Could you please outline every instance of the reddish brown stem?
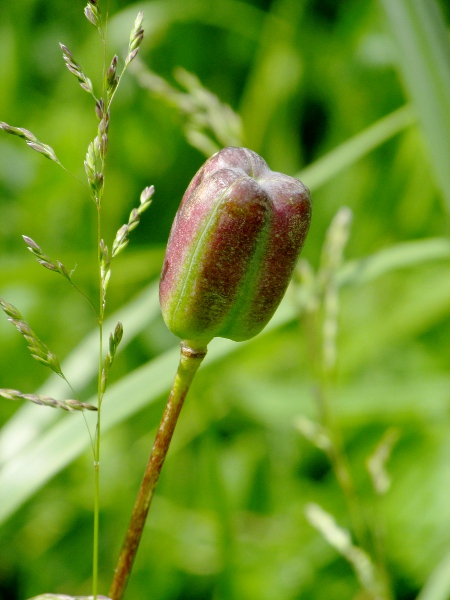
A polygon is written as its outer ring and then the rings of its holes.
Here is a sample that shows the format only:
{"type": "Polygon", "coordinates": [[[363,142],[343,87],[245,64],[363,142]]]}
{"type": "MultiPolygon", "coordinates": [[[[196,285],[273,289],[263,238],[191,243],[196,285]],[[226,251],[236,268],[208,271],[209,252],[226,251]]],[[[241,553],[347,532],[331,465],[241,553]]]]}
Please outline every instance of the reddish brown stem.
{"type": "Polygon", "coordinates": [[[150,506],[160,474],[184,400],[197,370],[206,354],[206,349],[194,349],[182,342],[179,366],[155,440],[134,507],[130,523],[116,568],[109,594],[111,600],[122,600],[138,548],[150,506]]]}

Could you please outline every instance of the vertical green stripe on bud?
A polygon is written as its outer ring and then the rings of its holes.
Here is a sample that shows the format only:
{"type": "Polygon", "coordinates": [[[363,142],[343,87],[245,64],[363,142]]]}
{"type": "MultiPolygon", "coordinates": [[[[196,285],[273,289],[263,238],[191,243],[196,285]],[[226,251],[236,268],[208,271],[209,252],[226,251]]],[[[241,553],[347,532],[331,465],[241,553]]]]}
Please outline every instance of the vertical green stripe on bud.
{"type": "Polygon", "coordinates": [[[251,338],[262,330],[272,316],[284,294],[308,230],[310,219],[310,195],[306,187],[296,179],[270,170],[264,160],[251,150],[231,147],[222,150],[209,159],[194,177],[184,196],[173,225],[167,249],[160,285],[160,298],[164,320],[173,333],[195,345],[205,345],[214,337],[219,336],[239,341],[251,338]]]}

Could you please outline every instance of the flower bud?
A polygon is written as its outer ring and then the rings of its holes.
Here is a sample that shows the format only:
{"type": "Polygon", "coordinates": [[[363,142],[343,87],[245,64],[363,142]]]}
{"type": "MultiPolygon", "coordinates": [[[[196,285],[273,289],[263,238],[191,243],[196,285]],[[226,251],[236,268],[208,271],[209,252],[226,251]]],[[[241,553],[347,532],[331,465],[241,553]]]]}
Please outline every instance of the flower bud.
{"type": "Polygon", "coordinates": [[[166,252],[160,283],[160,299],[164,320],[171,331],[194,347],[205,346],[216,336],[242,341],[251,338],[263,329],[277,308],[286,290],[309,227],[311,211],[310,191],[297,179],[271,170],[263,159],[253,151],[244,148],[228,147],[213,155],[196,174],[185,193],[173,224],[166,252]]]}

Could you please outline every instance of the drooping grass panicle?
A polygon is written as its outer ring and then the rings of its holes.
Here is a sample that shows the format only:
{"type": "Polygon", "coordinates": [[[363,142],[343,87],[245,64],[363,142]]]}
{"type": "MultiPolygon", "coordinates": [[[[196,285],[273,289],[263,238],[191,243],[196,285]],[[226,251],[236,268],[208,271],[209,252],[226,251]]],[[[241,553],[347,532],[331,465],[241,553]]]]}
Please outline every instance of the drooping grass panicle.
{"type": "Polygon", "coordinates": [[[0,129],[10,134],[21,138],[25,140],[28,147],[41,154],[62,168],[67,173],[82,184],[84,186],[86,185],[73,173],[64,166],[57,157],[55,152],[52,147],[39,141],[33,133],[24,128],[12,126],[4,122],[0,122],[0,129]]]}
{"type": "Polygon", "coordinates": [[[74,56],[70,50],[64,44],[60,43],[60,46],[67,69],[76,77],[79,82],[81,87],[95,98],[95,97],[91,80],[85,75],[80,64],[75,60],[74,56]]]}
{"type": "Polygon", "coordinates": [[[174,73],[174,77],[181,87],[185,89],[188,97],[192,103],[192,111],[188,122],[185,127],[185,133],[189,142],[195,146],[195,142],[203,132],[209,137],[216,141],[219,148],[223,146],[243,145],[243,125],[240,117],[228,104],[224,103],[214,94],[202,84],[197,76],[182,68],[177,68],[174,73]]]}
{"type": "Polygon", "coordinates": [[[62,378],[67,381],[61,369],[59,360],[39,338],[24,319],[19,311],[11,304],[0,298],[0,305],[7,316],[9,321],[14,325],[25,339],[32,357],[43,365],[48,367],[56,373],[62,378]]]}
{"type": "Polygon", "coordinates": [[[180,68],[175,71],[175,78],[183,90],[179,89],[170,84],[164,79],[147,68],[139,59],[133,65],[132,70],[140,85],[180,111],[185,118],[184,133],[187,140],[191,145],[208,157],[224,147],[229,146],[244,146],[243,126],[240,116],[228,105],[220,101],[218,97],[205,87],[195,75],[185,70],[180,68]]]}
{"type": "Polygon", "coordinates": [[[43,252],[39,245],[33,240],[29,237],[25,235],[21,236],[26,243],[29,250],[36,258],[38,263],[47,269],[51,271],[56,272],[60,274],[64,277],[71,283],[71,278],[70,274],[65,266],[59,261],[53,262],[51,258],[43,252]]]}
{"type": "Polygon", "coordinates": [[[48,396],[33,394],[26,394],[14,389],[0,389],[0,397],[13,401],[24,400],[30,401],[38,405],[47,406],[54,408],[60,408],[66,411],[71,412],[87,410],[92,411],[97,411],[98,408],[88,403],[84,403],[74,399],[62,400],[57,400],[48,396]]]}
{"type": "Polygon", "coordinates": [[[140,203],[139,207],[132,210],[129,217],[128,223],[123,225],[118,231],[112,246],[111,259],[118,255],[121,251],[125,249],[129,242],[129,233],[137,227],[140,221],[140,218],[144,211],[149,207],[152,202],[152,197],[154,193],[154,185],[145,188],[142,192],[140,198],[140,203]]]}
{"type": "Polygon", "coordinates": [[[56,262],[43,252],[40,246],[31,238],[29,236],[23,235],[22,237],[31,253],[36,257],[38,263],[42,265],[45,268],[61,275],[69,282],[71,286],[81,294],[89,304],[95,313],[95,308],[86,294],[76,285],[72,279],[73,270],[69,272],[67,268],[58,260],[56,262]]]}
{"type": "Polygon", "coordinates": [[[32,149],[61,166],[63,166],[57,157],[52,147],[39,141],[34,134],[33,134],[28,130],[24,128],[16,127],[10,125],[4,122],[0,122],[0,128],[7,133],[17,136],[25,140],[27,145],[32,149]]]}

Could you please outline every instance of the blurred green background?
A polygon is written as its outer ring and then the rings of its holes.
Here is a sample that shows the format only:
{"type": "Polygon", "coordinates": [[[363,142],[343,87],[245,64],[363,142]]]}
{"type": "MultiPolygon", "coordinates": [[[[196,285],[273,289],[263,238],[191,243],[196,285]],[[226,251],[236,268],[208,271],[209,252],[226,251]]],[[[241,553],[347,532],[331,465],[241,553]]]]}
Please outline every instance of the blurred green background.
{"type": "MultiPolygon", "coordinates": [[[[109,245],[146,185],[155,184],[155,200],[112,270],[107,312],[125,323],[124,349],[116,360],[104,406],[102,464],[100,589],[106,594],[153,437],[177,363],[177,340],[167,331],[159,315],[155,288],[170,226],[184,190],[214,144],[240,143],[260,153],[273,169],[300,176],[313,192],[313,221],[296,280],[270,328],[252,341],[241,345],[215,340],[190,393],[164,470],[126,597],[135,600],[298,600],[349,599],[446,600],[450,599],[450,279],[449,275],[450,135],[449,4],[430,0],[183,0],[158,0],[140,4],[111,0],[108,53],[124,56],[135,14],[144,7],[146,36],[140,55],[143,65],[124,77],[112,110],[104,208],[104,237],[109,245]],[[354,216],[344,250],[338,223],[324,251],[324,241],[331,221],[342,205],[350,208],[354,216]],[[201,84],[240,115],[242,126],[196,82],[187,91],[174,74],[178,66],[196,75],[201,84]],[[374,458],[379,486],[386,461],[391,488],[376,492],[366,463],[388,431],[374,458]],[[352,535],[353,546],[317,508],[321,507],[352,535]],[[338,459],[321,449],[330,439],[315,423],[330,429],[338,459]],[[212,129],[205,118],[215,113],[212,129]]],[[[81,415],[0,401],[0,599],[21,600],[42,593],[90,594],[93,482],[89,437],[81,415]]],[[[88,305],[62,279],[37,265],[20,238],[24,234],[36,240],[47,254],[75,270],[76,283],[92,298],[96,297],[96,208],[81,186],[53,163],[0,130],[0,296],[17,306],[39,336],[59,357],[81,399],[90,399],[95,390],[95,319],[88,305]]],[[[51,0],[0,2],[0,120],[26,128],[53,147],[64,165],[82,179],[84,154],[98,127],[91,100],[64,67],[58,41],[67,45],[95,83],[100,81],[102,52],[97,33],[83,16],[83,3],[51,0]]],[[[69,397],[71,392],[31,358],[21,337],[3,317],[0,321],[0,387],[69,397]]]]}

